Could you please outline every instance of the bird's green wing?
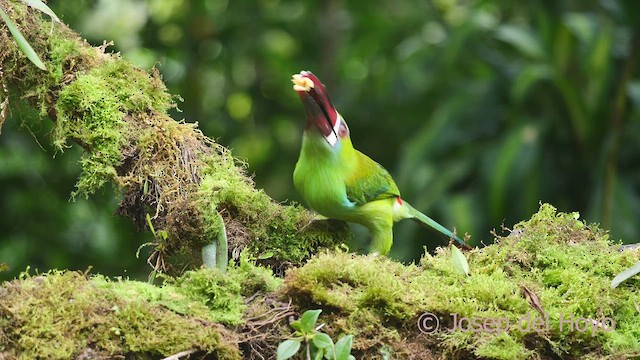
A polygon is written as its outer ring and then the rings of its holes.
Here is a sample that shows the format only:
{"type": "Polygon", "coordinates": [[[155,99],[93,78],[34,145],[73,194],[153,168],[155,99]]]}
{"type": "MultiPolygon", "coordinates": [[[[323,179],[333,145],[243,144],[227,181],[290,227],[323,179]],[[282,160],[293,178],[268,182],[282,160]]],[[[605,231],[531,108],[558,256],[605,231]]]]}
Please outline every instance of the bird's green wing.
{"type": "Polygon", "coordinates": [[[346,192],[349,200],[359,205],[362,205],[369,202],[385,198],[401,196],[397,187],[388,171],[380,165],[362,153],[358,152],[358,163],[355,171],[345,180],[346,192]]]}

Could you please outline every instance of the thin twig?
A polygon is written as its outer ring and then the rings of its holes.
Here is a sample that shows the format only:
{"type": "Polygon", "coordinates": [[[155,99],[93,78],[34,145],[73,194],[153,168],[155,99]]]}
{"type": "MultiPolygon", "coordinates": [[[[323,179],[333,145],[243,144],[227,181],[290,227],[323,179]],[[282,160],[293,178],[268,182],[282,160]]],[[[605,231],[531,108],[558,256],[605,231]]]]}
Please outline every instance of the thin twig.
{"type": "Polygon", "coordinates": [[[180,358],[188,356],[193,354],[199,351],[198,349],[191,349],[189,350],[183,351],[170,356],[163,359],[164,360],[179,360],[180,358]]]}
{"type": "Polygon", "coordinates": [[[252,322],[254,320],[258,320],[258,319],[266,317],[268,315],[273,312],[279,311],[283,311],[287,312],[291,307],[291,300],[289,300],[289,301],[285,306],[277,307],[271,309],[259,315],[254,317],[248,318],[244,321],[248,322],[252,322]]]}

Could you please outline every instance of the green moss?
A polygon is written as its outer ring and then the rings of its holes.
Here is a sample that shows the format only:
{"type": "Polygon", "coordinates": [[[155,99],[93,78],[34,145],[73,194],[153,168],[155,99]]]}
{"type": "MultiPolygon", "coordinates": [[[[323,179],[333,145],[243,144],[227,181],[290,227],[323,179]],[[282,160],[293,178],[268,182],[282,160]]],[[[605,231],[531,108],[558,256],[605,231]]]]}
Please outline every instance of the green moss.
{"type": "Polygon", "coordinates": [[[285,206],[277,203],[261,190],[255,190],[253,182],[242,173],[234,160],[228,152],[222,152],[221,154],[208,158],[198,193],[198,198],[203,199],[200,208],[204,218],[209,220],[206,227],[210,231],[205,238],[215,239],[217,226],[215,211],[220,211],[233,221],[227,223],[227,229],[235,243],[230,246],[246,248],[255,256],[266,257],[275,262],[281,263],[285,261],[299,263],[317,252],[319,248],[331,248],[349,240],[352,235],[345,223],[331,220],[317,220],[312,213],[297,205],[285,206]],[[243,224],[245,228],[238,231],[232,227],[234,221],[243,224]]]}
{"type": "Polygon", "coordinates": [[[204,318],[176,312],[163,304],[168,303],[181,303],[185,309],[201,309],[203,305],[190,300],[170,286],[159,288],[143,283],[132,281],[109,281],[102,277],[87,279],[83,274],[75,272],[53,272],[38,276],[23,275],[21,279],[4,285],[0,290],[3,305],[0,310],[0,351],[5,357],[25,359],[67,359],[83,356],[89,358],[121,357],[134,358],[163,357],[191,349],[213,354],[219,359],[238,359],[237,340],[235,336],[220,326],[209,322],[204,318]]]}
{"type": "Polygon", "coordinates": [[[355,334],[356,348],[367,349],[372,345],[360,342],[362,338],[388,339],[376,346],[392,345],[399,352],[398,329],[408,338],[419,336],[417,318],[427,312],[439,315],[441,330],[423,340],[423,346],[431,346],[445,357],[466,352],[469,356],[496,359],[524,359],[537,356],[622,356],[640,350],[640,314],[637,309],[640,297],[637,291],[639,280],[635,278],[614,289],[610,289],[610,282],[614,276],[640,259],[638,252],[619,252],[603,230],[579,221],[577,214],[557,213],[554,207],[544,204],[531,220],[516,225],[510,236],[498,238],[496,244],[467,253],[470,267],[470,277],[462,277],[454,270],[449,249],[441,249],[433,256],[426,254],[419,265],[402,265],[383,257],[361,256],[339,252],[325,253],[311,260],[304,267],[291,271],[286,280],[286,294],[304,309],[322,307],[334,312],[336,331],[355,334]],[[538,332],[527,328],[525,320],[520,330],[517,325],[521,319],[544,320],[523,295],[524,288],[538,297],[549,328],[538,332]],[[509,331],[495,331],[491,324],[484,328],[458,321],[463,318],[474,319],[506,319],[510,325],[509,331]],[[614,320],[615,331],[591,330],[594,323],[586,320],[578,323],[579,318],[599,320],[606,317],[614,320]],[[385,327],[375,329],[366,327],[357,318],[362,316],[380,321],[385,327]],[[572,315],[577,327],[571,328],[569,320],[572,315]],[[458,326],[458,331],[442,330],[451,328],[458,326]],[[461,332],[460,325],[469,330],[461,332]]]}
{"type": "Polygon", "coordinates": [[[104,185],[107,181],[115,181],[117,174],[116,167],[121,163],[123,148],[130,140],[127,136],[132,133],[126,131],[125,117],[136,112],[142,112],[152,109],[162,112],[173,106],[173,102],[163,86],[152,78],[148,73],[143,72],[120,58],[107,61],[85,73],[79,74],[73,82],[61,89],[56,106],[57,119],[54,134],[54,143],[61,151],[66,146],[68,139],[73,139],[91,151],[84,155],[81,161],[82,173],[77,183],[77,193],[88,195],[104,185]]]}
{"type": "Polygon", "coordinates": [[[535,352],[526,348],[524,344],[506,333],[501,333],[495,336],[486,336],[480,335],[483,339],[478,340],[475,346],[474,354],[479,357],[491,359],[511,359],[509,360],[528,359],[534,357],[535,352]]]}
{"type": "Polygon", "coordinates": [[[202,269],[187,272],[178,278],[165,277],[162,286],[156,286],[143,282],[127,280],[111,280],[99,275],[88,278],[83,273],[54,271],[40,276],[22,274],[20,279],[0,286],[0,353],[5,357],[60,359],[74,358],[83,354],[93,358],[117,357],[136,358],[159,358],[187,350],[198,350],[200,354],[211,354],[220,359],[239,359],[238,336],[220,325],[239,325],[244,323],[245,299],[259,292],[265,294],[274,291],[281,286],[282,280],[274,277],[269,270],[255,265],[242,255],[240,262],[223,273],[217,270],[202,269]]]}
{"type": "Polygon", "coordinates": [[[79,45],[76,39],[56,36],[51,39],[50,46],[49,57],[47,63],[47,70],[51,78],[50,80],[55,83],[61,83],[66,72],[68,72],[68,67],[75,65],[74,61],[83,55],[95,60],[95,53],[92,54],[88,52],[83,54],[82,49],[79,45]]]}
{"type": "Polygon", "coordinates": [[[5,76],[9,71],[12,76],[7,76],[10,85],[26,91],[20,97],[30,100],[38,110],[42,117],[52,115],[52,103],[57,97],[57,91],[65,84],[74,79],[73,72],[86,69],[97,62],[98,52],[87,46],[65,26],[52,22],[47,18],[42,17],[40,13],[19,2],[5,2],[4,8],[18,25],[30,44],[39,55],[46,67],[45,71],[39,69],[29,62],[21,51],[17,47],[13,38],[0,36],[0,46],[3,50],[0,59],[5,71],[5,76]],[[8,61],[4,59],[14,59],[8,61]]]}
{"type": "Polygon", "coordinates": [[[196,271],[189,271],[170,284],[175,287],[176,292],[184,295],[193,302],[204,304],[212,315],[208,318],[212,321],[232,325],[237,325],[243,322],[242,315],[246,307],[244,298],[250,296],[259,291],[264,292],[273,291],[281,285],[281,280],[273,277],[270,270],[253,265],[243,255],[238,266],[229,268],[224,274],[216,269],[204,269],[196,271]]]}

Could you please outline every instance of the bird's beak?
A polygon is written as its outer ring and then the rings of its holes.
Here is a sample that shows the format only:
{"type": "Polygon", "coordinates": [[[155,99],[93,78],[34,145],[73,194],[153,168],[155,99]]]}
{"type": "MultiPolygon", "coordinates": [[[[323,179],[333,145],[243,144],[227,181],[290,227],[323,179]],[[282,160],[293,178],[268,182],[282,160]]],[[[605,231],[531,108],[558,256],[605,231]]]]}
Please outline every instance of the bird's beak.
{"type": "Polygon", "coordinates": [[[331,103],[324,86],[317,77],[308,71],[303,71],[292,76],[293,88],[299,95],[304,106],[307,119],[307,129],[312,128],[318,130],[332,147],[336,145],[338,138],[336,129],[339,124],[339,115],[331,103]]]}

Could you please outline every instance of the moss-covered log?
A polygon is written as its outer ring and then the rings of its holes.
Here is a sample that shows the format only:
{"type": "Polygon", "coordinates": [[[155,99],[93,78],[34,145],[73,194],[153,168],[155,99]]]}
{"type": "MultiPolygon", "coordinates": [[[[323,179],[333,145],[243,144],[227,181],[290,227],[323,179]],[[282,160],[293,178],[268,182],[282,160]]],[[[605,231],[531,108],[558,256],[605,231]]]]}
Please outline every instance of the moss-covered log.
{"type": "Polygon", "coordinates": [[[240,337],[232,328],[244,323],[245,298],[260,292],[274,291],[281,283],[281,279],[273,278],[271,271],[253,266],[243,259],[225,275],[217,270],[202,270],[188,273],[176,280],[167,277],[162,287],[136,281],[111,281],[101,276],[86,277],[83,273],[54,271],[38,276],[23,275],[19,280],[6,283],[0,290],[0,359],[69,359],[162,358],[181,353],[221,359],[240,359],[239,347],[240,337]]]}
{"type": "Polygon", "coordinates": [[[100,47],[94,49],[63,25],[49,23],[20,3],[4,0],[0,5],[21,28],[49,70],[40,71],[21,54],[4,25],[0,25],[0,91],[6,100],[5,84],[12,102],[26,100],[55,123],[52,141],[62,150],[74,142],[86,151],[81,162],[83,172],[77,184],[77,195],[88,195],[109,182],[122,192],[120,211],[143,228],[148,215],[156,234],[155,266],[163,268],[167,258],[197,266],[193,252],[216,236],[218,214],[222,215],[233,247],[247,249],[245,256],[225,274],[215,270],[188,271],[175,278],[165,277],[162,286],[61,271],[26,276],[0,285],[0,359],[160,358],[173,355],[218,359],[273,358],[278,344],[293,333],[288,320],[305,310],[321,308],[322,329],[334,339],[343,334],[354,334],[354,356],[365,359],[585,359],[640,357],[640,280],[635,276],[611,290],[611,278],[640,260],[638,249],[620,252],[603,231],[579,221],[576,214],[560,214],[547,204],[530,220],[516,225],[508,237],[498,237],[496,244],[467,253],[469,277],[456,272],[449,250],[425,256],[418,265],[403,265],[383,257],[361,256],[328,250],[313,257],[318,248],[331,248],[349,236],[343,222],[313,222],[313,215],[298,206],[281,206],[257,189],[228,151],[203,135],[193,125],[176,122],[166,114],[175,105],[156,71],[143,72],[100,47]],[[300,264],[280,280],[247,259],[269,253],[272,261],[300,264]]]}
{"type": "Polygon", "coordinates": [[[0,294],[3,303],[0,320],[0,348],[3,359],[97,359],[134,357],[139,358],[161,358],[185,351],[214,354],[218,359],[240,359],[237,335],[220,325],[207,319],[213,311],[207,312],[208,316],[196,317],[189,315],[189,311],[202,311],[207,308],[205,302],[196,302],[169,287],[159,288],[144,283],[132,282],[111,282],[99,277],[93,277],[90,281],[80,273],[70,272],[53,272],[42,276],[28,277],[5,284],[0,294]],[[188,310],[186,315],[180,311],[188,310]]]}
{"type": "Polygon", "coordinates": [[[0,24],[0,89],[8,88],[8,93],[1,96],[12,101],[25,100],[37,108],[42,118],[48,118],[56,123],[51,139],[61,152],[73,142],[80,145],[85,151],[81,161],[82,170],[74,195],[88,196],[109,182],[120,191],[122,199],[118,212],[129,217],[141,228],[149,226],[148,216],[157,235],[152,260],[155,267],[166,270],[172,265],[181,270],[186,263],[198,265],[199,249],[217,237],[219,213],[225,223],[230,244],[229,251],[244,247],[257,256],[268,254],[271,263],[299,263],[321,247],[333,247],[352,236],[344,223],[333,221],[315,221],[313,214],[296,205],[284,206],[272,200],[262,190],[256,190],[243,165],[235,160],[226,149],[205,136],[194,125],[175,121],[167,113],[174,106],[175,97],[168,93],[157,71],[147,72],[133,66],[115,54],[105,53],[106,46],[92,47],[64,24],[52,23],[21,2],[1,1],[0,5],[21,30],[46,65],[46,72],[36,68],[19,49],[4,23],[0,24]]]}
{"type": "Polygon", "coordinates": [[[326,325],[321,329],[336,340],[342,333],[354,335],[354,355],[359,359],[626,359],[640,356],[640,278],[633,277],[612,290],[610,286],[613,276],[640,260],[639,250],[622,251],[608,239],[606,232],[577,220],[577,214],[557,213],[551,205],[544,205],[530,220],[516,225],[509,236],[496,238],[497,243],[468,253],[469,276],[461,275],[455,268],[449,250],[440,250],[434,256],[426,255],[418,265],[404,265],[383,257],[363,256],[340,252],[327,252],[314,257],[304,266],[291,270],[284,280],[274,278],[269,271],[255,266],[245,259],[226,273],[205,269],[187,272],[177,279],[167,279],[161,287],[133,281],[109,281],[100,276],[86,278],[83,274],[54,272],[38,276],[25,276],[0,287],[0,358],[30,358],[67,359],[121,355],[130,358],[156,357],[185,352],[210,358],[272,359],[278,344],[291,335],[290,317],[309,309],[323,309],[318,322],[326,325]]]}
{"type": "Polygon", "coordinates": [[[610,289],[613,277],[640,260],[639,250],[621,252],[619,247],[611,243],[606,232],[578,220],[578,213],[557,213],[551,205],[543,205],[531,220],[516,225],[509,236],[496,238],[496,244],[467,253],[470,269],[469,277],[462,276],[454,267],[450,251],[442,249],[434,256],[426,255],[417,266],[405,266],[384,258],[364,257],[347,254],[321,255],[288,274],[284,290],[303,308],[321,307],[328,310],[333,332],[355,334],[355,347],[369,357],[376,357],[390,345],[399,358],[540,359],[580,359],[623,358],[640,355],[640,281],[637,277],[618,288],[610,289]]]}

